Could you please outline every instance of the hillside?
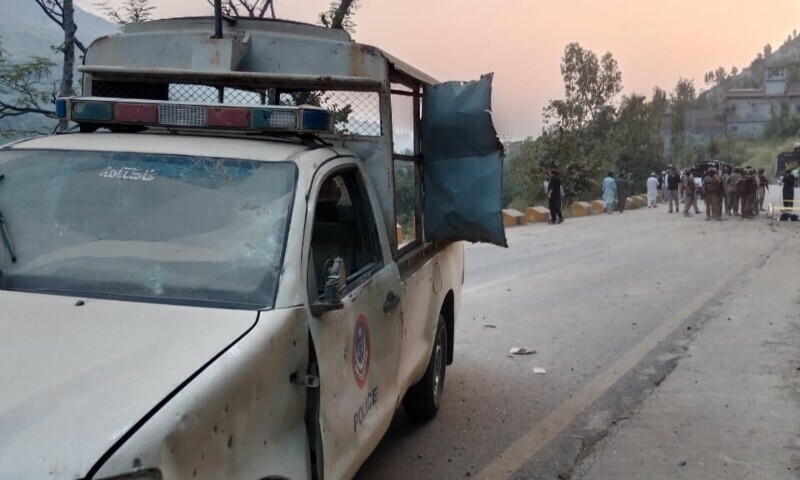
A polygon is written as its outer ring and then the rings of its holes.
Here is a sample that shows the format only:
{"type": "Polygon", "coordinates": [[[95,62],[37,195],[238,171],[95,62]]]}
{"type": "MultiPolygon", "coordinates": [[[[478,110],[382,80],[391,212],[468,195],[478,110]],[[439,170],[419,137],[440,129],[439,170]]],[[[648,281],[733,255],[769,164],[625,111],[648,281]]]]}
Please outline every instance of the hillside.
{"type": "MultiPolygon", "coordinates": [[[[0,45],[14,62],[23,62],[33,55],[48,57],[57,65],[53,70],[52,82],[55,83],[60,77],[61,58],[59,53],[53,51],[53,47],[63,43],[63,33],[58,26],[47,17],[33,0],[2,0],[4,14],[0,16],[0,45]]],[[[95,38],[117,32],[118,26],[101,18],[76,7],[75,20],[78,28],[77,37],[86,45],[90,44],[95,38]]],[[[0,124],[0,130],[13,129],[40,130],[49,130],[55,122],[36,115],[28,115],[11,120],[4,124],[0,124]]],[[[75,63],[80,63],[80,56],[75,63]]]]}
{"type": "MultiPolygon", "coordinates": [[[[0,42],[2,46],[15,60],[20,61],[32,55],[39,55],[49,57],[56,61],[59,56],[52,51],[52,46],[60,44],[63,40],[63,34],[59,27],[47,17],[33,0],[2,0],[3,6],[3,14],[0,18],[0,42]]],[[[95,38],[117,32],[118,26],[88,12],[76,7],[75,12],[75,21],[78,28],[77,37],[87,46],[95,38]]]]}
{"type": "Polygon", "coordinates": [[[759,88],[763,87],[765,68],[772,66],[789,66],[790,78],[791,83],[800,81],[800,37],[795,34],[789,36],[777,50],[772,51],[766,48],[753,59],[750,64],[735,75],[728,74],[725,78],[717,81],[715,85],[702,92],[698,97],[698,108],[720,108],[728,91],[732,89],[751,88],[759,88]]]}

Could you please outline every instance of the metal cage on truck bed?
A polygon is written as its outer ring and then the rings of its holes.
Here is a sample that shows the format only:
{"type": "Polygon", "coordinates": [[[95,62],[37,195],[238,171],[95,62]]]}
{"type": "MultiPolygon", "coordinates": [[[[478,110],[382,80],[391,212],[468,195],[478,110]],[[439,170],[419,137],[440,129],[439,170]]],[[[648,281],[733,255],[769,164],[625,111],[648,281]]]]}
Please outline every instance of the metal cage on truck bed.
{"type": "Polygon", "coordinates": [[[348,150],[359,156],[378,191],[387,231],[392,232],[392,250],[398,256],[430,241],[461,239],[505,244],[500,215],[502,152],[489,116],[490,77],[483,78],[479,89],[456,81],[446,85],[382,50],[354,42],[346,31],[284,21],[239,19],[226,21],[223,38],[213,38],[213,18],[180,18],[125,25],[123,34],[100,38],[90,45],[80,70],[84,75],[83,96],[204,104],[318,106],[334,111],[334,132],[317,134],[325,141],[348,150]],[[423,153],[424,128],[428,128],[428,152],[437,151],[442,160],[438,169],[426,173],[436,159],[423,153]],[[439,105],[429,118],[439,118],[439,123],[425,120],[425,107],[439,105]],[[448,110],[461,108],[468,121],[455,115],[440,115],[448,110]],[[454,168],[444,163],[466,158],[465,168],[454,168]],[[442,209],[443,199],[451,199],[464,205],[442,209]],[[451,175],[446,181],[435,181],[437,175],[451,175]],[[483,142],[472,148],[466,138],[483,142]],[[396,178],[404,189],[413,191],[398,191],[395,187],[396,178]],[[430,225],[436,219],[443,228],[438,230],[430,225]],[[426,202],[438,207],[426,213],[426,202]],[[430,180],[426,192],[422,191],[423,180],[430,180]],[[496,187],[487,196],[486,185],[496,187]],[[456,98],[462,88],[467,94],[456,98]],[[487,161],[473,162],[488,155],[487,161]],[[470,133],[469,128],[485,130],[470,133]]]}

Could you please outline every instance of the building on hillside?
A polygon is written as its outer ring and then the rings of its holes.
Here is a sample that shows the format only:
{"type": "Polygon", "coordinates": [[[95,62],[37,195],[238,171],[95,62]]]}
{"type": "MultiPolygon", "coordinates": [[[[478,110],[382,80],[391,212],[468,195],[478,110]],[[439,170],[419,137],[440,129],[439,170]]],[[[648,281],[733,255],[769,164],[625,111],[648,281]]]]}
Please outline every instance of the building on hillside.
{"type": "MultiPolygon", "coordinates": [[[[725,134],[726,130],[726,126],[724,112],[717,110],[708,109],[704,110],[690,110],[685,113],[684,123],[686,134],[686,145],[692,145],[705,142],[717,136],[725,134]]],[[[661,134],[664,145],[664,154],[665,158],[670,158],[671,154],[671,147],[672,133],[671,129],[672,121],[672,113],[668,112],[662,118],[662,125],[661,134]]]]}
{"type": "Polygon", "coordinates": [[[765,69],[764,87],[759,89],[731,89],[726,96],[726,109],[727,113],[726,128],[727,133],[735,136],[750,137],[763,135],[767,125],[775,113],[780,111],[782,103],[786,102],[791,113],[800,113],[800,84],[788,82],[788,68],[784,65],[772,66],[765,69]]]}

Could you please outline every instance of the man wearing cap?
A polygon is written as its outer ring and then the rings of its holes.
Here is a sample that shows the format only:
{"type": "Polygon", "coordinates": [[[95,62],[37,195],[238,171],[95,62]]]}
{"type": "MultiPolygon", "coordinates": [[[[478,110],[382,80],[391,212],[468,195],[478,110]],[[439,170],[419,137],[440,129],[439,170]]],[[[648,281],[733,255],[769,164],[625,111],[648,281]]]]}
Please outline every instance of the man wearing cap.
{"type": "Polygon", "coordinates": [[[731,171],[729,166],[725,166],[723,172],[721,176],[723,187],[723,195],[724,209],[725,213],[729,216],[731,213],[731,189],[729,183],[729,179],[731,171]]]}
{"type": "Polygon", "coordinates": [[[714,167],[709,168],[706,176],[703,180],[703,185],[705,193],[705,200],[707,221],[713,219],[717,221],[722,221],[722,198],[724,191],[722,181],[718,175],[714,167]]]}
{"type": "Polygon", "coordinates": [[[741,188],[740,183],[742,177],[740,172],[742,171],[739,167],[735,167],[728,179],[730,194],[730,202],[729,206],[731,209],[734,216],[739,216],[739,206],[741,194],[740,192],[741,188]]]}
{"type": "Polygon", "coordinates": [[[764,168],[759,168],[757,176],[758,183],[757,202],[758,210],[763,211],[766,194],[769,190],[769,182],[764,173],[764,168]]]}
{"type": "Polygon", "coordinates": [[[684,217],[691,217],[692,215],[690,212],[694,204],[695,192],[696,188],[693,177],[693,169],[690,167],[685,170],[681,185],[684,197],[684,217]]]}
{"type": "Polygon", "coordinates": [[[648,208],[655,208],[657,205],[657,192],[660,188],[661,183],[659,181],[656,177],[656,173],[652,172],[646,182],[647,192],[648,208]]]}
{"type": "Polygon", "coordinates": [[[752,168],[746,167],[742,192],[742,203],[741,218],[745,218],[750,219],[755,217],[755,208],[757,187],[756,183],[755,174],[752,168]]]}

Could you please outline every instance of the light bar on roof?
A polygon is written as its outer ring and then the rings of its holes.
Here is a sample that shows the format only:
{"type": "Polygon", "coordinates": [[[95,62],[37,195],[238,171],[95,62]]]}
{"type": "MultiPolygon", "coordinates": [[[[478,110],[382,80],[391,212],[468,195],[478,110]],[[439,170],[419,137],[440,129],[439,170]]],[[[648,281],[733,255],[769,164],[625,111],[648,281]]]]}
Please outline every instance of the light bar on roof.
{"type": "Polygon", "coordinates": [[[115,125],[125,126],[182,127],[235,130],[260,132],[277,131],[304,133],[334,133],[334,112],[319,107],[309,106],[292,107],[280,106],[238,106],[198,104],[95,97],[67,97],[56,100],[56,113],[58,118],[82,124],[94,125],[111,128],[115,125]]]}

